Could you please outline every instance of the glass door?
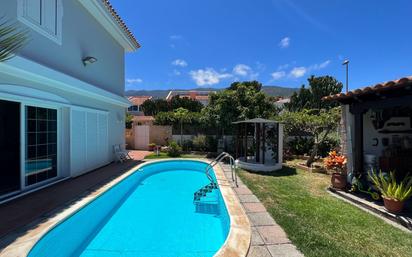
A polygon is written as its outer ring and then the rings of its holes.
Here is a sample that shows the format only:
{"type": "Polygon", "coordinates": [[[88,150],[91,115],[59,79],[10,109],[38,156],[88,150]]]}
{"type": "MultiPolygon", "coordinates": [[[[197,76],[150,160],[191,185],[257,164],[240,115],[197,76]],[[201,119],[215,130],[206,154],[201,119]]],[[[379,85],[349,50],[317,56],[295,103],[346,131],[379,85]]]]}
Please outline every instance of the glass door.
{"type": "Polygon", "coordinates": [[[32,106],[26,106],[25,108],[26,116],[25,114],[26,124],[26,144],[25,177],[25,186],[29,186],[57,177],[57,111],[58,110],[32,106]]]}
{"type": "Polygon", "coordinates": [[[0,100],[0,176],[0,197],[6,195],[15,191],[20,190],[20,150],[21,146],[20,137],[20,103],[0,100]]]}

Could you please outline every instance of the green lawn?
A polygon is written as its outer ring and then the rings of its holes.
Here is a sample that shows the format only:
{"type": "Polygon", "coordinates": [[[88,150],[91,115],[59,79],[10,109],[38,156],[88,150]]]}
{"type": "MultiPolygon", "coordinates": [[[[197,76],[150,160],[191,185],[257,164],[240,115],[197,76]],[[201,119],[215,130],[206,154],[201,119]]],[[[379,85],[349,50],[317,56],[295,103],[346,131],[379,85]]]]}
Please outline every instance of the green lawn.
{"type": "Polygon", "coordinates": [[[285,168],[281,171],[271,175],[257,174],[244,171],[238,172],[241,178],[263,203],[279,225],[282,226],[295,245],[307,256],[319,257],[324,256],[412,256],[412,234],[400,230],[386,223],[382,220],[330,195],[326,190],[331,178],[327,175],[307,172],[290,168],[285,168]]]}
{"type": "MultiPolygon", "coordinates": [[[[152,153],[145,157],[145,159],[159,159],[172,158],[168,156],[167,153],[161,152],[160,152],[158,157],[156,154],[157,153],[152,153]]],[[[179,158],[206,158],[206,155],[188,154],[182,154],[179,158]]]]}

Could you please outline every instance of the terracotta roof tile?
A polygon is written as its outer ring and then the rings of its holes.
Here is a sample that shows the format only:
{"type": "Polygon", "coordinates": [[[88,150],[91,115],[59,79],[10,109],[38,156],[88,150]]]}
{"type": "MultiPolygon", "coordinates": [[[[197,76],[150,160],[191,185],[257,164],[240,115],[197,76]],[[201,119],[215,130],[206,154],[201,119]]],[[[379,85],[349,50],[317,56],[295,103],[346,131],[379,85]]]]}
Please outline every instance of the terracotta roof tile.
{"type": "Polygon", "coordinates": [[[398,79],[376,84],[372,86],[368,86],[363,88],[356,89],[348,92],[349,93],[341,93],[333,95],[323,97],[323,100],[343,100],[347,99],[366,94],[375,93],[382,92],[380,91],[392,90],[405,87],[409,84],[412,84],[412,76],[408,76],[410,77],[405,77],[398,79]]]}
{"type": "Polygon", "coordinates": [[[131,96],[127,98],[129,99],[128,100],[134,105],[142,105],[144,101],[151,99],[152,99],[152,96],[131,96]]]}
{"type": "Polygon", "coordinates": [[[132,42],[133,44],[136,48],[140,48],[141,46],[137,41],[133,34],[129,29],[125,23],[113,7],[109,0],[101,0],[105,6],[112,15],[113,17],[126,34],[132,42]]]}

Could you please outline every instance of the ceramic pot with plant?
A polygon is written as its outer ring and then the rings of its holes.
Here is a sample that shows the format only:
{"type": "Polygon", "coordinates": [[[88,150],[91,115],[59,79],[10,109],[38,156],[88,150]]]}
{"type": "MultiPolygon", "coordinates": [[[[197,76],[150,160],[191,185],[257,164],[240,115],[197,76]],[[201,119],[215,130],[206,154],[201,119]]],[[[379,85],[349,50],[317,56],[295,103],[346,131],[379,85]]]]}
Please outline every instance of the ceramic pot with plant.
{"type": "Polygon", "coordinates": [[[150,143],[148,146],[149,151],[154,151],[156,147],[156,144],[154,143],[150,143]]]}
{"type": "Polygon", "coordinates": [[[329,171],[332,171],[331,183],[333,187],[333,188],[340,189],[345,189],[347,184],[346,180],[346,157],[337,153],[336,151],[331,151],[328,156],[324,159],[324,164],[325,168],[329,171]]]}
{"type": "Polygon", "coordinates": [[[381,194],[384,201],[384,205],[386,209],[390,212],[394,213],[398,213],[403,210],[405,201],[412,196],[412,176],[406,176],[402,181],[398,182],[395,177],[395,172],[391,171],[390,174],[385,176],[381,171],[379,174],[372,172],[369,175],[369,177],[381,194]]]}

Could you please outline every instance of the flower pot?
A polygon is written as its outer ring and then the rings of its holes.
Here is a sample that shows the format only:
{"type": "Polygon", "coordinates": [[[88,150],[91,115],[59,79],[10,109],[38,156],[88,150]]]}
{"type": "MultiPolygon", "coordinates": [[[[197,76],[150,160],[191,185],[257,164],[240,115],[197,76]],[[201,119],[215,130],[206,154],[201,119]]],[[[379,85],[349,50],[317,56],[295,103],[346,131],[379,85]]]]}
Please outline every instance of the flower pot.
{"type": "Polygon", "coordinates": [[[395,213],[400,213],[403,209],[404,205],[404,201],[401,201],[384,197],[383,196],[384,204],[385,208],[390,212],[395,213]]]}
{"type": "Polygon", "coordinates": [[[345,189],[346,185],[346,176],[344,174],[338,173],[333,173],[331,179],[331,181],[333,188],[340,189],[345,189]]]}

